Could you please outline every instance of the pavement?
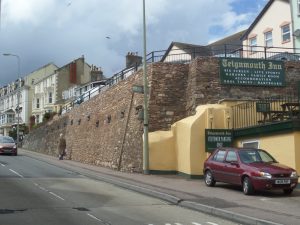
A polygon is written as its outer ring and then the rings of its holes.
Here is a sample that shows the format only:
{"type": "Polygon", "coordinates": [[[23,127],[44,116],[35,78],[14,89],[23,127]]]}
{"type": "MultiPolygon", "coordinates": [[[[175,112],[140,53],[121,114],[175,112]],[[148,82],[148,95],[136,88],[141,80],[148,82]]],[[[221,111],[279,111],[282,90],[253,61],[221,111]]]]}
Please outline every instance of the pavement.
{"type": "Polygon", "coordinates": [[[262,192],[257,193],[251,196],[243,195],[242,188],[222,183],[217,183],[215,187],[207,187],[202,179],[189,179],[176,175],[147,175],[136,173],[128,173],[122,172],[69,160],[59,160],[55,157],[35,152],[20,149],[19,154],[37,159],[56,166],[70,170],[90,178],[106,182],[124,188],[164,200],[172,204],[231,220],[240,224],[251,225],[276,225],[280,224],[289,225],[300,225],[300,190],[299,185],[290,196],[284,195],[282,191],[262,192]]]}

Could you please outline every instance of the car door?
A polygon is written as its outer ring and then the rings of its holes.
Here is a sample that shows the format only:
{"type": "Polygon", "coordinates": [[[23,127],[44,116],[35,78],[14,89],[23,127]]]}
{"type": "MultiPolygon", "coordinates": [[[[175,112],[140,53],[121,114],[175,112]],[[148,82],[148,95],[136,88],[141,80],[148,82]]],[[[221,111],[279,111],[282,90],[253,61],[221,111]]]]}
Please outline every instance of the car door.
{"type": "Polygon", "coordinates": [[[241,180],[240,178],[242,173],[242,171],[239,164],[236,151],[234,150],[228,150],[225,158],[224,175],[225,182],[233,184],[240,184],[241,180]]]}
{"type": "Polygon", "coordinates": [[[219,149],[215,154],[212,159],[210,163],[210,168],[213,174],[214,179],[217,181],[223,181],[223,170],[225,157],[226,151],[227,150],[219,149]]]}

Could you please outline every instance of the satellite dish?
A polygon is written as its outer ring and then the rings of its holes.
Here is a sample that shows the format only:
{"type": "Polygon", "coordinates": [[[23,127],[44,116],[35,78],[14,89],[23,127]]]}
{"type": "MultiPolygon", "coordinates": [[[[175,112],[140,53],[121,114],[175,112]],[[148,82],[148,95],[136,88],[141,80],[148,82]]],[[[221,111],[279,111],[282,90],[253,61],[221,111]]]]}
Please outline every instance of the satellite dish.
{"type": "Polygon", "coordinates": [[[297,37],[300,37],[300,29],[297,29],[295,30],[293,35],[297,37]]]}

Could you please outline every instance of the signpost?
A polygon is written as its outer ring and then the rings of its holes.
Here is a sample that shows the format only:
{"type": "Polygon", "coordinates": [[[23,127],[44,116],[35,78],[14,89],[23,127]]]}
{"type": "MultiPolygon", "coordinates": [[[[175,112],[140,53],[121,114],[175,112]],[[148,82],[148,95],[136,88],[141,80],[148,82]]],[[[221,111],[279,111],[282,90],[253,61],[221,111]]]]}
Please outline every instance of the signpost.
{"type": "Polygon", "coordinates": [[[217,148],[222,147],[232,147],[233,139],[233,131],[229,129],[205,129],[205,140],[206,152],[211,152],[217,148]]]}
{"type": "Polygon", "coordinates": [[[220,74],[221,84],[235,85],[266,86],[273,86],[278,87],[285,86],[285,74],[284,63],[283,61],[258,59],[254,59],[232,58],[221,58],[219,62],[220,70],[220,74]]]}

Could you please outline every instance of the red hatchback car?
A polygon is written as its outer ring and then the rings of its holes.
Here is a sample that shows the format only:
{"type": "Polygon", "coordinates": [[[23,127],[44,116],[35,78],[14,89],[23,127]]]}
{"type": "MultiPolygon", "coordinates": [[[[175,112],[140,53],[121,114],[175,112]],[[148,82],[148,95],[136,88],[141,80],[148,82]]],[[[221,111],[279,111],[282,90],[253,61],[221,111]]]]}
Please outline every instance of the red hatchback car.
{"type": "Polygon", "coordinates": [[[16,156],[17,154],[17,146],[13,138],[8,136],[1,136],[0,134],[0,154],[10,154],[16,156]]]}
{"type": "Polygon", "coordinates": [[[253,194],[255,190],[261,190],[282,189],[287,194],[291,194],[298,183],[298,177],[297,173],[294,169],[278,163],[269,153],[262,149],[246,148],[221,148],[215,150],[204,163],[204,175],[206,186],[214,186],[217,181],[227,183],[243,186],[243,193],[247,195],[253,194]]]}

